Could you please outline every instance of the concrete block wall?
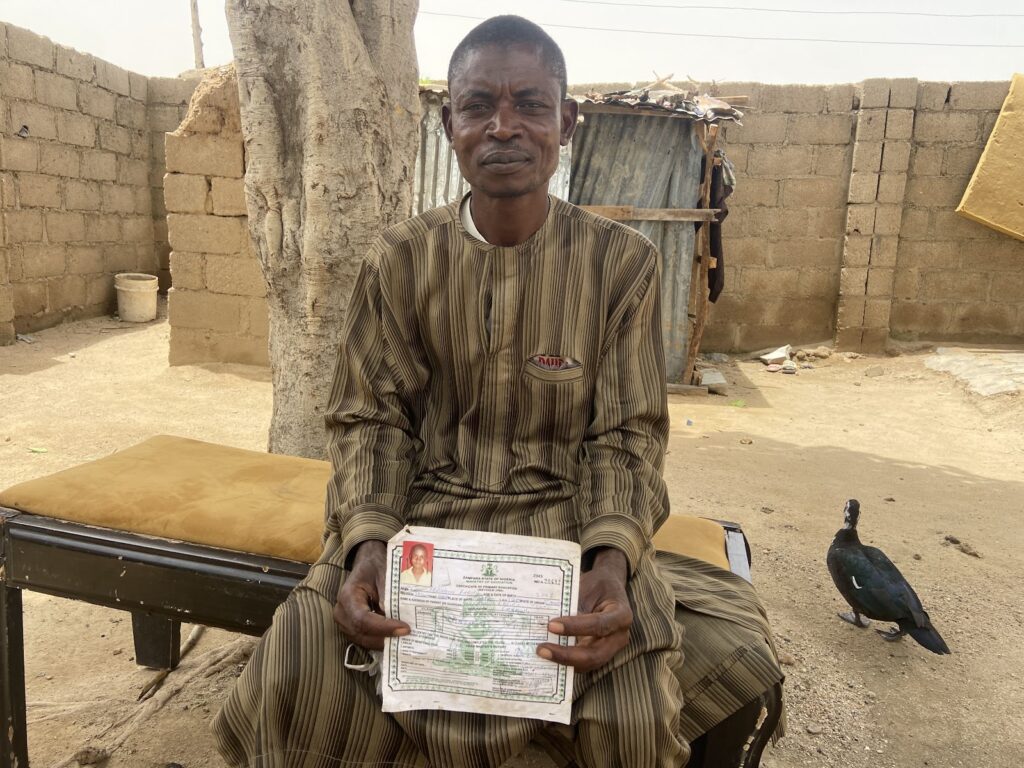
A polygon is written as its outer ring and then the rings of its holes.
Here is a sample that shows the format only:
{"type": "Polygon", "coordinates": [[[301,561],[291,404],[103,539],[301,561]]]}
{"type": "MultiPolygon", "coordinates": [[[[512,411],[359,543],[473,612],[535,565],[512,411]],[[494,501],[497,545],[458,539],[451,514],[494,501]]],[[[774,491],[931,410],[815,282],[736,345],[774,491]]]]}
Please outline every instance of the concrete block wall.
{"type": "Polygon", "coordinates": [[[855,88],[851,85],[807,86],[724,83],[714,85],[718,94],[748,96],[744,125],[725,124],[720,144],[735,167],[737,180],[736,192],[726,200],[730,213],[723,226],[726,289],[713,307],[702,341],[703,349],[750,350],[780,343],[814,342],[832,337],[842,252],[842,238],[855,124],[855,88]]]}
{"type": "Polygon", "coordinates": [[[268,329],[265,280],[249,239],[243,183],[244,159],[236,81],[231,67],[209,73],[196,90],[183,124],[166,137],[166,175],[163,180],[163,198],[167,212],[172,288],[169,294],[170,364],[229,362],[268,365],[268,329]]]}
{"type": "Polygon", "coordinates": [[[890,331],[893,337],[956,340],[968,342],[1020,342],[1024,337],[1024,243],[954,213],[981,154],[1009,88],[1009,82],[921,83],[918,90],[911,151],[895,265],[890,331]]]}
{"type": "Polygon", "coordinates": [[[109,313],[115,308],[113,274],[126,271],[157,272],[162,224],[155,228],[151,186],[152,146],[149,123],[149,79],[20,28],[0,23],[0,256],[0,344],[13,342],[15,333],[34,331],[67,320],[109,313]]]}

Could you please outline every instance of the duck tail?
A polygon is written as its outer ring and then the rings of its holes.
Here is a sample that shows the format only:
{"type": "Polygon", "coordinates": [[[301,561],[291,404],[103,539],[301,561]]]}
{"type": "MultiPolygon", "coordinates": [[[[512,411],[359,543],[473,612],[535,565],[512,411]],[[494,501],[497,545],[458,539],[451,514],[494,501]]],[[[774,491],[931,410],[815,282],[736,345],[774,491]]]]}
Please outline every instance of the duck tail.
{"type": "Polygon", "coordinates": [[[936,630],[930,626],[923,627],[910,627],[906,630],[913,638],[917,642],[925,648],[934,653],[939,654],[950,654],[951,652],[945,642],[936,630]]]}

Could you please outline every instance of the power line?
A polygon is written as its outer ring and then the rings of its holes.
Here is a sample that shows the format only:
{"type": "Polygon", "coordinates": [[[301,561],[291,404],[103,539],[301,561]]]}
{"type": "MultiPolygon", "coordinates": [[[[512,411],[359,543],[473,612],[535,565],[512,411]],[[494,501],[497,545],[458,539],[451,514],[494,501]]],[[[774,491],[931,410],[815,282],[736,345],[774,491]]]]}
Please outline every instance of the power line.
{"type": "Polygon", "coordinates": [[[566,2],[588,5],[602,5],[635,8],[648,8],[694,10],[709,10],[742,11],[768,13],[826,15],[855,15],[902,16],[961,19],[966,18],[1024,18],[1024,14],[1014,13],[972,13],[956,14],[904,11],[827,10],[730,6],[722,6],[695,4],[664,4],[658,3],[624,2],[613,0],[562,0],[566,2]]]}
{"type": "MultiPolygon", "coordinates": [[[[1024,45],[1004,44],[920,42],[922,41],[884,41],[816,38],[751,36],[651,30],[647,29],[632,29],[583,26],[541,22],[540,26],[566,29],[608,32],[623,34],[634,34],[697,38],[781,42],[805,42],[839,44],[940,47],[967,48],[1024,49],[1024,45]]],[[[425,11],[419,11],[420,15],[424,15],[482,21],[488,18],[461,14],[425,11]]]]}

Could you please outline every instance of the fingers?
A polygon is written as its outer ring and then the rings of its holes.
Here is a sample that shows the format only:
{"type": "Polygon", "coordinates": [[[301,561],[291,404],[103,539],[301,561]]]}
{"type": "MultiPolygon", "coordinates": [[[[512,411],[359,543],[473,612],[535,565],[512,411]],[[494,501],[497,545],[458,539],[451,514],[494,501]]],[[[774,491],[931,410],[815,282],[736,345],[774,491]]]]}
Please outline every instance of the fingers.
{"type": "Polygon", "coordinates": [[[383,650],[385,637],[399,637],[410,634],[410,625],[397,620],[386,618],[380,610],[378,598],[379,593],[377,574],[371,571],[364,573],[352,572],[339,590],[333,610],[333,618],[343,633],[356,644],[370,650],[383,650]]]}
{"type": "Polygon", "coordinates": [[[599,668],[610,662],[614,655],[628,644],[628,631],[624,631],[592,641],[584,645],[580,643],[573,647],[566,647],[551,643],[543,643],[538,646],[537,653],[543,658],[568,666],[572,666],[578,672],[588,672],[599,668]]]}
{"type": "Polygon", "coordinates": [[[609,662],[617,652],[628,644],[633,615],[627,602],[606,601],[596,612],[577,615],[559,617],[548,623],[548,630],[554,634],[577,637],[576,646],[566,647],[551,642],[538,645],[537,652],[539,656],[572,667],[581,672],[592,671],[609,662]]]}
{"type": "Polygon", "coordinates": [[[548,624],[548,630],[555,634],[568,636],[602,638],[628,630],[632,623],[633,613],[627,602],[608,601],[594,612],[556,618],[548,624]]]}

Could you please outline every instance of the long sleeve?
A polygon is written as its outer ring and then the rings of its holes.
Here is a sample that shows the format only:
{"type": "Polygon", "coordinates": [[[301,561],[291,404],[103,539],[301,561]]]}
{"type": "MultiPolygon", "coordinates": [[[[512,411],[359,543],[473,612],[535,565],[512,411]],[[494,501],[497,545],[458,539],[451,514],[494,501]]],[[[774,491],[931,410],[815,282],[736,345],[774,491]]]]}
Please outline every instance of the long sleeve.
{"type": "Polygon", "coordinates": [[[402,528],[407,497],[420,447],[416,434],[409,394],[401,379],[393,343],[389,343],[394,324],[383,299],[377,260],[372,255],[362,265],[351,297],[326,415],[328,450],[333,472],[328,488],[326,504],[326,525],[328,532],[341,534],[341,563],[348,566],[354,546],[368,540],[388,540],[402,528]]]}
{"type": "Polygon", "coordinates": [[[583,551],[608,546],[620,549],[626,556],[633,572],[654,531],[668,513],[668,500],[662,470],[669,425],[664,354],[661,328],[660,287],[656,262],[653,257],[640,279],[621,319],[611,334],[598,368],[592,418],[584,439],[584,448],[590,480],[590,507],[581,537],[583,551]]]}

